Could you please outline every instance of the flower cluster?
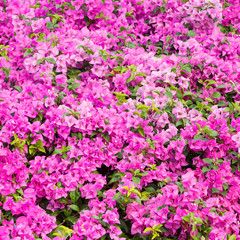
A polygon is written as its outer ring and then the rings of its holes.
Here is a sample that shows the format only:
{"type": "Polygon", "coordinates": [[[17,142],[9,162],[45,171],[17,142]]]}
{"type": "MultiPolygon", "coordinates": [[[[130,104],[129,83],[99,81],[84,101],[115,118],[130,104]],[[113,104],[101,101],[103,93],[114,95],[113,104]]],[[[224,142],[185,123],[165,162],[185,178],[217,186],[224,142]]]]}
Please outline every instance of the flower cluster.
{"type": "Polygon", "coordinates": [[[0,200],[0,239],[29,240],[95,240],[154,239],[233,240],[240,239],[240,34],[239,2],[234,0],[143,0],[51,0],[12,0],[0,2],[0,200]]]}

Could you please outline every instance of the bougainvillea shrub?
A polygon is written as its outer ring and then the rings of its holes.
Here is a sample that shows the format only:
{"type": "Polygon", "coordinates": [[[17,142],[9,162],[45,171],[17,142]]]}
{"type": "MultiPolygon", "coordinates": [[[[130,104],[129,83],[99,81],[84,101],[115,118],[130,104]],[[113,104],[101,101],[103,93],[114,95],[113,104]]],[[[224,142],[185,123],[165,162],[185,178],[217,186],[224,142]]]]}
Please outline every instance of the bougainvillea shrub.
{"type": "Polygon", "coordinates": [[[240,239],[240,78],[240,3],[234,0],[159,0],[155,1],[145,0],[0,0],[0,199],[0,240],[98,240],[121,239],[146,240],[151,239],[170,240],[233,240],[240,239]]]}

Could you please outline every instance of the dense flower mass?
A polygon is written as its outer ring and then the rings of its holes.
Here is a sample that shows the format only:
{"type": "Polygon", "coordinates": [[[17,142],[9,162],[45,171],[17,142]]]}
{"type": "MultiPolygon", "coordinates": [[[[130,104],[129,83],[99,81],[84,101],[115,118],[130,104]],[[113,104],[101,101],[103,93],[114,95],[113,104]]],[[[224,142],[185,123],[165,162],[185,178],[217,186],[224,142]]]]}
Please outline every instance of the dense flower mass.
{"type": "Polygon", "coordinates": [[[170,240],[233,240],[240,239],[240,16],[240,5],[238,0],[73,0],[0,0],[0,203],[0,240],[112,240],[144,240],[153,239],[170,240]]]}

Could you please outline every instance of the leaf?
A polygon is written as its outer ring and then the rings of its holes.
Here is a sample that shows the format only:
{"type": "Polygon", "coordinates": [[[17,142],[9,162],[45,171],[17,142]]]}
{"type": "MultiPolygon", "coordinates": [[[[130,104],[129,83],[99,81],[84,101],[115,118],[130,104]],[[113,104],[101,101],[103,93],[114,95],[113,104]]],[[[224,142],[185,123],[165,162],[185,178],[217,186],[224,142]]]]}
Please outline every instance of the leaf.
{"type": "Polygon", "coordinates": [[[68,199],[64,198],[60,198],[56,200],[59,201],[61,203],[66,203],[67,204],[68,203],[68,199]]]}
{"type": "Polygon", "coordinates": [[[103,4],[104,6],[105,4],[105,0],[101,0],[103,4]]]}
{"type": "Polygon", "coordinates": [[[136,35],[132,34],[127,34],[127,36],[131,36],[132,37],[136,40],[136,35]]]}
{"type": "Polygon", "coordinates": [[[212,98],[218,98],[222,95],[218,92],[215,92],[212,94],[212,98]]]}
{"type": "Polygon", "coordinates": [[[144,73],[140,72],[135,75],[137,76],[143,76],[145,77],[148,76],[144,73]]]}
{"type": "Polygon", "coordinates": [[[29,154],[31,155],[35,155],[36,151],[36,150],[35,146],[31,145],[29,148],[29,154]]]}
{"type": "Polygon", "coordinates": [[[42,63],[42,59],[38,59],[37,61],[37,65],[41,64],[42,63]]]}
{"type": "Polygon", "coordinates": [[[144,234],[146,232],[153,231],[153,229],[149,227],[148,227],[144,230],[144,234]]]}
{"type": "Polygon", "coordinates": [[[138,132],[142,135],[141,136],[145,137],[144,129],[142,128],[138,128],[138,132]]]}
{"type": "Polygon", "coordinates": [[[133,182],[137,185],[136,186],[140,183],[141,179],[138,177],[133,176],[132,178],[133,182]]]}
{"type": "Polygon", "coordinates": [[[23,192],[22,188],[16,190],[19,194],[23,196],[24,195],[23,192]]]}
{"type": "Polygon", "coordinates": [[[183,216],[182,218],[185,222],[190,223],[190,215],[186,215],[188,216],[183,216]]]}
{"type": "Polygon", "coordinates": [[[116,37],[125,41],[125,37],[121,36],[118,36],[116,37]]]}
{"type": "Polygon", "coordinates": [[[72,223],[73,224],[75,224],[78,220],[79,218],[76,216],[70,216],[65,219],[66,220],[72,223]]]}
{"type": "Polygon", "coordinates": [[[189,96],[193,95],[193,93],[188,91],[189,92],[185,92],[183,96],[189,96]]]}
{"type": "Polygon", "coordinates": [[[45,168],[41,169],[40,169],[37,174],[38,174],[42,173],[45,169],[45,168]]]}
{"type": "Polygon", "coordinates": [[[203,161],[209,164],[212,164],[213,163],[213,159],[205,158],[204,157],[203,161]]]}
{"type": "Polygon", "coordinates": [[[71,84],[71,87],[74,89],[78,88],[80,85],[81,84],[75,82],[71,84]]]}
{"type": "Polygon", "coordinates": [[[44,146],[43,145],[43,143],[40,139],[38,140],[37,141],[35,145],[37,148],[40,147],[44,146]]]}
{"type": "Polygon", "coordinates": [[[225,84],[221,84],[223,85],[220,85],[216,88],[219,89],[225,88],[225,84]]]}
{"type": "Polygon", "coordinates": [[[228,240],[236,240],[237,239],[236,235],[231,235],[228,240]]]}
{"type": "Polygon", "coordinates": [[[62,153],[62,149],[55,149],[54,153],[53,151],[53,156],[54,154],[58,154],[62,153]]]}
{"type": "Polygon", "coordinates": [[[212,190],[213,193],[219,193],[221,191],[218,189],[213,187],[212,190]]]}
{"type": "Polygon", "coordinates": [[[63,234],[58,233],[54,233],[51,235],[56,236],[62,237],[61,238],[61,240],[63,236],[61,235],[63,234]]]}
{"type": "Polygon", "coordinates": [[[171,37],[171,35],[168,35],[166,39],[167,44],[169,41],[170,43],[171,37]]]}
{"type": "Polygon", "coordinates": [[[100,219],[100,217],[96,215],[94,215],[90,218],[99,219],[100,219]]]}
{"type": "Polygon", "coordinates": [[[198,140],[207,141],[209,140],[205,138],[203,138],[201,134],[198,134],[194,136],[194,140],[198,140]]]}
{"type": "Polygon", "coordinates": [[[16,85],[13,87],[19,91],[17,92],[21,92],[22,90],[23,89],[19,86],[16,85]]]}
{"type": "Polygon", "coordinates": [[[136,44],[132,42],[127,42],[126,45],[126,47],[132,48],[136,48],[136,44]]]}
{"type": "Polygon", "coordinates": [[[209,168],[205,167],[203,167],[202,170],[203,173],[209,172],[211,170],[209,168]]]}
{"type": "Polygon", "coordinates": [[[219,101],[217,105],[220,107],[221,106],[226,106],[226,103],[222,100],[220,101],[219,101]]]}
{"type": "Polygon", "coordinates": [[[135,198],[136,202],[140,205],[140,208],[142,204],[140,199],[139,198],[135,198]]]}
{"type": "Polygon", "coordinates": [[[82,194],[78,191],[77,187],[74,191],[70,192],[69,196],[70,194],[70,198],[72,202],[72,203],[76,203],[79,198],[81,195],[82,194]]]}
{"type": "Polygon", "coordinates": [[[210,86],[211,85],[216,84],[216,81],[212,80],[210,80],[207,84],[206,86],[210,86]]]}
{"type": "Polygon", "coordinates": [[[171,99],[173,98],[173,94],[170,92],[166,92],[165,95],[171,99]]]}
{"type": "Polygon", "coordinates": [[[48,29],[51,29],[53,26],[52,22],[48,21],[46,25],[48,29]]]}
{"type": "Polygon", "coordinates": [[[189,30],[186,34],[188,37],[192,37],[196,36],[196,34],[193,30],[189,30]]]}
{"type": "Polygon", "coordinates": [[[43,147],[38,147],[37,149],[42,152],[45,153],[46,153],[45,148],[43,147]]]}
{"type": "Polygon", "coordinates": [[[125,29],[126,31],[126,28],[122,26],[120,28],[120,33],[124,31],[125,29]]]}
{"type": "Polygon", "coordinates": [[[109,144],[110,138],[107,132],[105,132],[103,136],[107,143],[108,142],[109,144]]]}
{"type": "Polygon", "coordinates": [[[56,63],[55,59],[51,58],[47,59],[44,59],[48,62],[51,63],[56,64],[56,63]]]}
{"type": "Polygon", "coordinates": [[[116,200],[122,196],[121,192],[116,193],[113,197],[112,200],[112,201],[116,200]]]}
{"type": "Polygon", "coordinates": [[[108,33],[107,36],[114,39],[114,36],[112,34],[108,33]]]}
{"type": "Polygon", "coordinates": [[[69,207],[73,210],[79,212],[80,212],[80,210],[78,206],[76,205],[68,205],[68,207],[69,207]]]}
{"type": "Polygon", "coordinates": [[[32,50],[31,49],[27,49],[25,52],[23,57],[25,58],[26,56],[31,55],[32,55],[32,50]]]}
{"type": "Polygon", "coordinates": [[[191,73],[191,67],[188,65],[184,65],[182,69],[188,72],[189,73],[191,73]]]}

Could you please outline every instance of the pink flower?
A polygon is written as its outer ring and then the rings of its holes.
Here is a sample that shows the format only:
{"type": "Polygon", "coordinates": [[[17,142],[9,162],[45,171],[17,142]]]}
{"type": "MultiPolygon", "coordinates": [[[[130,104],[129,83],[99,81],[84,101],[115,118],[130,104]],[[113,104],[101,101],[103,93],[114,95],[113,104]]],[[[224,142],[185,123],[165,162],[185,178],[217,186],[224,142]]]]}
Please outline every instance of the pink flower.
{"type": "Polygon", "coordinates": [[[210,208],[214,206],[217,206],[219,203],[219,199],[217,198],[209,198],[206,202],[206,207],[210,208]]]}
{"type": "Polygon", "coordinates": [[[189,188],[195,185],[196,183],[197,182],[195,177],[194,176],[194,171],[190,170],[186,173],[187,174],[182,175],[182,181],[183,185],[185,188],[189,188]]]}

